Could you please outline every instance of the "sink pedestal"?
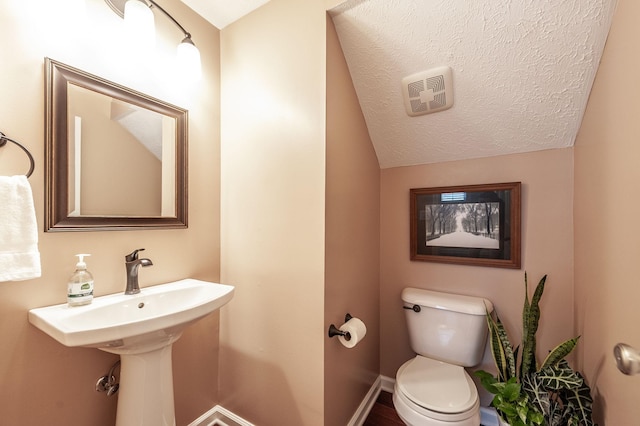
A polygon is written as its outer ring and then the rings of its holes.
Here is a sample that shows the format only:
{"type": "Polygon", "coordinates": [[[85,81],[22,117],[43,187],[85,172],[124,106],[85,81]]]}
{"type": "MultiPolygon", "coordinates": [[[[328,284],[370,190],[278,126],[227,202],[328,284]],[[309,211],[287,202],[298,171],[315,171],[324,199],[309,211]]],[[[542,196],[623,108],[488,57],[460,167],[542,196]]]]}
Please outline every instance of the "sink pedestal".
{"type": "Polygon", "coordinates": [[[172,367],[172,344],[180,336],[173,336],[170,344],[150,351],[133,353],[126,351],[119,352],[116,348],[103,348],[108,352],[120,354],[121,363],[116,420],[116,426],[176,426],[175,418],[172,367]]]}

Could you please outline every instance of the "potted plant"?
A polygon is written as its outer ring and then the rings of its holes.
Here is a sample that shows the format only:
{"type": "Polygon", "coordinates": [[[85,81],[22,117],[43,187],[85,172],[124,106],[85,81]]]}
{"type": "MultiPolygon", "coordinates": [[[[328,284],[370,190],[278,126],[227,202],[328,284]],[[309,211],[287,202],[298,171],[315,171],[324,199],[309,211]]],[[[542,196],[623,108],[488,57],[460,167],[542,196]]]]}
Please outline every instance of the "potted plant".
{"type": "Polygon", "coordinates": [[[582,375],[571,368],[565,358],[576,347],[579,337],[572,338],[555,347],[540,365],[536,358],[536,334],[540,317],[539,303],[543,293],[547,275],[543,277],[538,284],[530,302],[528,294],[527,274],[525,272],[525,297],[522,316],[523,324],[522,341],[520,346],[514,347],[511,343],[506,331],[497,314],[494,319],[490,312],[486,314],[489,330],[491,350],[497,371],[497,376],[482,370],[476,372],[484,388],[495,395],[491,405],[495,407],[502,421],[512,426],[594,426],[592,418],[592,400],[589,387],[582,375]]]}

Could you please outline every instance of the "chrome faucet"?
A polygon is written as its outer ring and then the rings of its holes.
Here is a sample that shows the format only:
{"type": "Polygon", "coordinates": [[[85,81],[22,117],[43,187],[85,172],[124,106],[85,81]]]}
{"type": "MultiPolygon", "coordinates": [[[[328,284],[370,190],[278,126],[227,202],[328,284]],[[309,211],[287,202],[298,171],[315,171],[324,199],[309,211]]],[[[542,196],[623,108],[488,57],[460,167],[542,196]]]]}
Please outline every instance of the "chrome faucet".
{"type": "Polygon", "coordinates": [[[125,263],[127,275],[127,280],[125,294],[128,295],[136,294],[140,292],[138,281],[138,270],[139,266],[147,267],[153,265],[152,260],[145,258],[139,259],[137,253],[146,249],[142,248],[141,249],[137,249],[128,255],[125,256],[125,263]]]}

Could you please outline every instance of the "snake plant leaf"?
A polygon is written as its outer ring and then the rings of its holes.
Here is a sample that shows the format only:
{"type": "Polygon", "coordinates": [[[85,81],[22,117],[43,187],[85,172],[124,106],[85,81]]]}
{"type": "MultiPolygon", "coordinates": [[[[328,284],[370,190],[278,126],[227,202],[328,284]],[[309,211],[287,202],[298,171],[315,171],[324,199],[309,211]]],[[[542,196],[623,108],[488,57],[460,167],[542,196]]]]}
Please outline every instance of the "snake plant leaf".
{"type": "MultiPolygon", "coordinates": [[[[525,286],[525,292],[524,305],[522,311],[522,325],[523,329],[522,334],[522,343],[523,350],[528,349],[528,346],[524,344],[530,334],[529,335],[529,330],[531,326],[529,319],[530,315],[531,308],[530,307],[528,285],[528,276],[526,271],[524,276],[525,286]]],[[[521,376],[526,372],[522,370],[523,363],[521,361],[520,366],[520,374],[521,376]]]]}
{"type": "Polygon", "coordinates": [[[490,334],[490,345],[495,364],[498,370],[498,380],[504,382],[508,381],[512,377],[516,377],[516,363],[512,347],[505,329],[498,316],[494,319],[487,310],[486,316],[490,334]]]}
{"type": "Polygon", "coordinates": [[[537,369],[536,362],[536,334],[538,327],[540,315],[539,303],[543,293],[547,275],[543,276],[537,285],[530,303],[528,299],[528,291],[525,273],[525,304],[523,310],[523,325],[522,348],[520,372],[521,377],[533,372],[537,369]]]}
{"type": "Polygon", "coordinates": [[[524,304],[522,312],[523,335],[523,339],[527,334],[529,325],[527,319],[529,315],[530,307],[528,292],[528,276],[526,271],[524,276],[525,286],[525,293],[524,304]]]}
{"type": "Polygon", "coordinates": [[[577,344],[580,336],[568,340],[555,347],[548,355],[540,367],[540,371],[541,370],[557,365],[561,361],[570,353],[571,353],[577,344]]]}

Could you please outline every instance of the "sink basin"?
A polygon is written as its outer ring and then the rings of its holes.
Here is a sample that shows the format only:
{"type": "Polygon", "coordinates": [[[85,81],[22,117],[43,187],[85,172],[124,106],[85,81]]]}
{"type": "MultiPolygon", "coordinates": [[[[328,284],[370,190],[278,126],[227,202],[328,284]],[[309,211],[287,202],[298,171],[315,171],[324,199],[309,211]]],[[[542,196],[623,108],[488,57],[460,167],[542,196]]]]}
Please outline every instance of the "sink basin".
{"type": "Polygon", "coordinates": [[[171,352],[173,343],[179,338],[186,327],[223,306],[233,298],[234,286],[213,283],[191,279],[184,280],[143,288],[139,294],[129,296],[122,293],[96,297],[90,305],[73,307],[63,304],[29,310],[29,322],[67,347],[92,347],[120,355],[121,371],[116,426],[175,426],[171,352]]]}
{"type": "Polygon", "coordinates": [[[139,294],[127,295],[121,293],[95,297],[92,304],[73,307],[63,304],[29,310],[29,321],[34,325],[64,345],[72,347],[78,346],[93,347],[117,352],[118,348],[124,350],[143,345],[151,341],[171,339],[182,332],[185,327],[221,307],[231,300],[234,290],[233,286],[212,283],[191,279],[184,280],[143,288],[139,294]]]}

